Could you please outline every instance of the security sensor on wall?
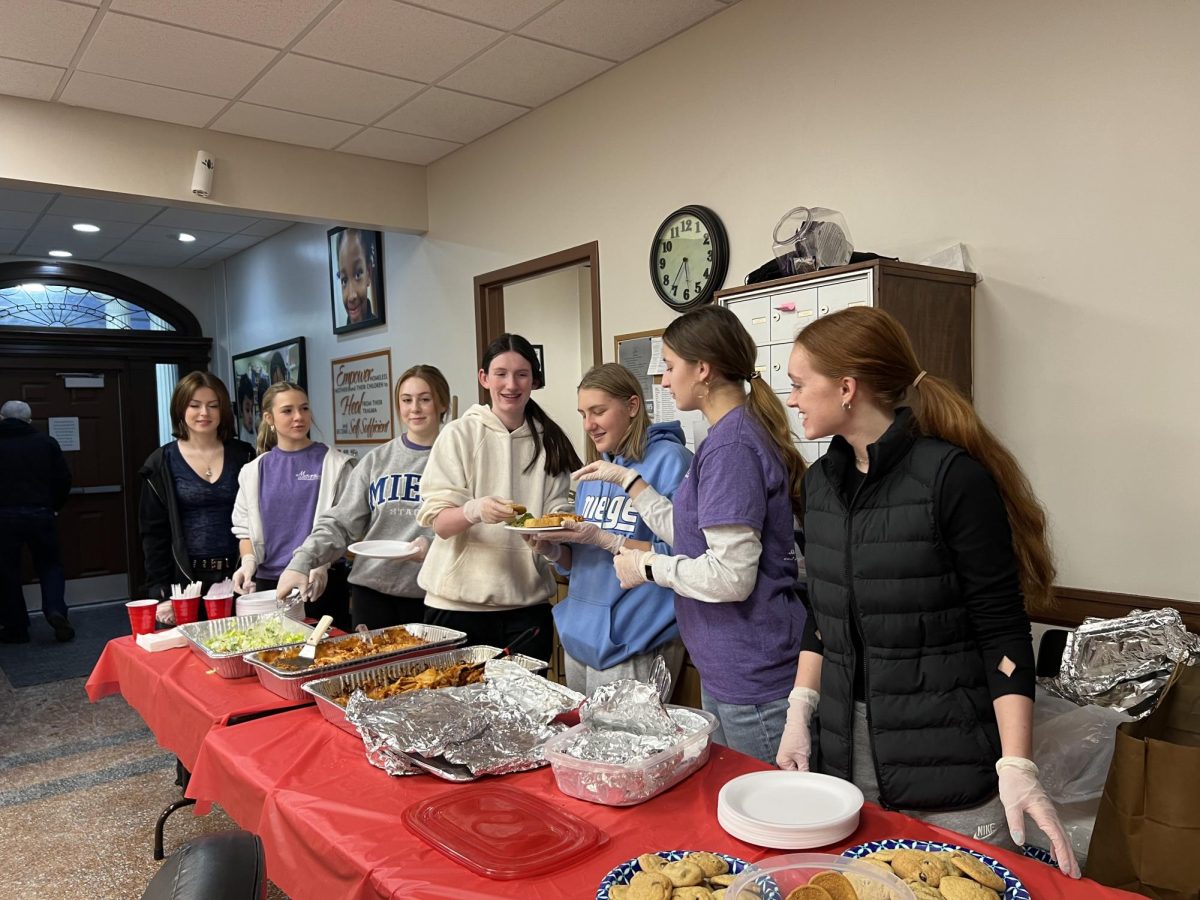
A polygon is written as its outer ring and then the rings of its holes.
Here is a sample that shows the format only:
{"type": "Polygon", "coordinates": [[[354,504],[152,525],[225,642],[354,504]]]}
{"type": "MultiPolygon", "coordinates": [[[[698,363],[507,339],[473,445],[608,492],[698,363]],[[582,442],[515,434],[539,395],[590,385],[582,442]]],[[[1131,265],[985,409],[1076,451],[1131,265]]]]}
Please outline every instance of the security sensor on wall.
{"type": "Polygon", "coordinates": [[[200,150],[197,154],[191,188],[194,195],[204,198],[208,198],[211,192],[214,170],[214,161],[212,155],[206,151],[200,150]]]}

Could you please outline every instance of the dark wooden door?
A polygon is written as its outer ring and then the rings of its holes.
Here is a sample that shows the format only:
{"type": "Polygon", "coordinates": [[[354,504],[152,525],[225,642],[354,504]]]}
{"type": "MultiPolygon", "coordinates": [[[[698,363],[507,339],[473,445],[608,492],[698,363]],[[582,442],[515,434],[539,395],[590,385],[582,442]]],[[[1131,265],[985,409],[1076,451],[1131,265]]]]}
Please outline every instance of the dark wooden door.
{"type": "MultiPolygon", "coordinates": [[[[122,413],[123,368],[98,368],[85,360],[60,359],[48,360],[0,361],[0,400],[21,399],[31,405],[34,427],[46,433],[50,417],[78,420],[78,450],[63,449],[72,477],[72,492],[58,519],[69,597],[78,602],[105,597],[72,596],[71,580],[120,576],[122,585],[129,570],[126,467],[124,459],[122,413]],[[66,373],[86,373],[96,376],[91,382],[103,382],[102,386],[69,387],[66,373]]],[[[24,584],[37,580],[27,557],[23,569],[24,584]]]]}

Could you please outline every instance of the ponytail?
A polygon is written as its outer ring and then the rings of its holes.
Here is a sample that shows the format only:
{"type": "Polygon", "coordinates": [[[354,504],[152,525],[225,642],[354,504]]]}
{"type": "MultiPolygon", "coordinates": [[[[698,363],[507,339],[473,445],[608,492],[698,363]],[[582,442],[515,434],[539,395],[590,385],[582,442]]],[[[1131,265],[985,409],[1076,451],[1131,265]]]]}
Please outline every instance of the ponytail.
{"type": "Polygon", "coordinates": [[[750,378],[750,391],[746,402],[747,412],[766,432],[775,448],[781,455],[787,471],[789,492],[793,513],[798,519],[803,520],[803,480],[807,465],[793,442],[794,437],[789,425],[785,408],[761,377],[750,378]]]}
{"type": "Polygon", "coordinates": [[[564,473],[569,474],[582,466],[582,462],[569,439],[563,431],[531,397],[525,406],[525,420],[529,425],[534,445],[534,454],[522,472],[531,472],[544,446],[546,453],[544,468],[546,473],[553,477],[564,473]]]}

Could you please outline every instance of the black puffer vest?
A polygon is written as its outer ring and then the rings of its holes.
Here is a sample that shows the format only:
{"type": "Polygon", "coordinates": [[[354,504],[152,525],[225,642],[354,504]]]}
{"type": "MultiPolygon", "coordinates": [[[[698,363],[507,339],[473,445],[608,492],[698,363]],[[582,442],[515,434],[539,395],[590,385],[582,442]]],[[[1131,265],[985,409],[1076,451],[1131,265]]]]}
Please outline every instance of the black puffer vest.
{"type": "Polygon", "coordinates": [[[870,736],[883,806],[902,809],[941,810],[974,807],[996,793],[995,761],[1000,755],[999,738],[981,655],[959,592],[952,562],[938,530],[937,500],[948,465],[963,450],[939,440],[916,436],[911,410],[902,407],[890,429],[869,449],[870,471],[853,496],[845,499],[842,487],[853,463],[853,449],[842,438],[835,438],[828,453],[806,473],[805,550],[810,600],[824,648],[819,711],[822,766],[826,772],[849,779],[852,771],[852,731],[855,652],[851,628],[859,632],[870,736]]]}

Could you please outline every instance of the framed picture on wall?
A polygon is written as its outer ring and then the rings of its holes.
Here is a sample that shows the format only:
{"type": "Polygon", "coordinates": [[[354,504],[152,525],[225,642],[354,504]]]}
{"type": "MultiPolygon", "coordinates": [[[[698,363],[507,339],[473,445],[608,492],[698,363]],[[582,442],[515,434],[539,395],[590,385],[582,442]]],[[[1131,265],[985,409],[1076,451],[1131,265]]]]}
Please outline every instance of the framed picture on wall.
{"type": "Polygon", "coordinates": [[[385,322],[385,307],[382,253],[382,232],[346,227],[337,227],[329,230],[327,235],[331,286],[331,307],[334,333],[339,334],[375,326],[385,322]]]}
{"type": "Polygon", "coordinates": [[[263,394],[271,384],[281,381],[293,382],[307,391],[307,376],[304,337],[298,337],[232,356],[233,382],[230,391],[237,423],[237,436],[243,440],[254,441],[262,414],[261,407],[263,394]]]}
{"type": "Polygon", "coordinates": [[[546,372],[544,354],[544,345],[540,344],[531,344],[532,347],[537,357],[539,367],[542,374],[542,387],[546,387],[546,372]]]}
{"type": "Polygon", "coordinates": [[[392,407],[391,376],[391,352],[386,349],[331,360],[331,374],[334,432],[334,440],[337,445],[377,444],[389,441],[394,437],[392,407]]]}

